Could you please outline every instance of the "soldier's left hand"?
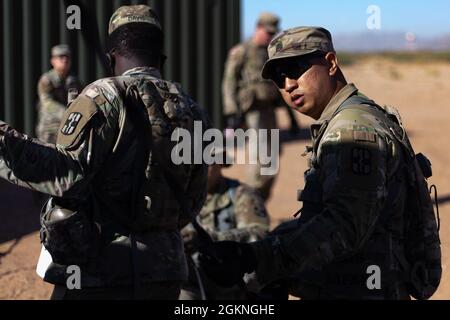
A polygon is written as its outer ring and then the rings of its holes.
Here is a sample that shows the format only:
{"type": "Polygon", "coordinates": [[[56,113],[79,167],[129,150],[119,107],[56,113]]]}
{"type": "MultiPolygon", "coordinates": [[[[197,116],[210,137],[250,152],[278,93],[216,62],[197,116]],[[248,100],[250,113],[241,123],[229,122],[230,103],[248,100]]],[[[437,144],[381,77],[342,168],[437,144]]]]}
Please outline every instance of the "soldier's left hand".
{"type": "Polygon", "coordinates": [[[245,273],[250,273],[254,271],[257,263],[255,254],[252,248],[249,244],[230,241],[214,242],[214,248],[217,258],[210,255],[204,252],[200,252],[200,258],[199,256],[200,266],[206,275],[213,279],[217,284],[226,287],[230,287],[240,282],[242,279],[245,273]]]}

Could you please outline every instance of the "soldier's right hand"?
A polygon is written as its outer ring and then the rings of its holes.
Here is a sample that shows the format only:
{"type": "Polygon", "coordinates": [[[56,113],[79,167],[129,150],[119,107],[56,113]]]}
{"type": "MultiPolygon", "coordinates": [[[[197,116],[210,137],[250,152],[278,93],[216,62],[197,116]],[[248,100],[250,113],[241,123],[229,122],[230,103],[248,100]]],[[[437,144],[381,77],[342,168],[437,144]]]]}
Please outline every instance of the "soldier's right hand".
{"type": "Polygon", "coordinates": [[[185,251],[189,253],[193,253],[197,251],[199,246],[198,241],[198,236],[196,230],[192,228],[188,228],[191,226],[189,225],[187,226],[181,230],[181,235],[184,243],[185,251]]]}

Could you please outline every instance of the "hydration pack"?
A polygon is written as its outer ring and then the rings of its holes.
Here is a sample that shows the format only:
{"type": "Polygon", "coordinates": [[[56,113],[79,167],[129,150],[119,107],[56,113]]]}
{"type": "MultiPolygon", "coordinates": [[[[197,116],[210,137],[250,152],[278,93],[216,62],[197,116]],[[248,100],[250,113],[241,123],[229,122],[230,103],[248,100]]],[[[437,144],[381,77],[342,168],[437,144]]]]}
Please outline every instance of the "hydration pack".
{"type": "Polygon", "coordinates": [[[434,187],[435,195],[437,201],[437,193],[435,185],[429,188],[427,180],[432,176],[431,163],[422,153],[416,155],[403,127],[399,113],[395,108],[388,106],[381,107],[371,100],[359,95],[351,96],[337,111],[336,114],[346,108],[350,108],[355,105],[365,104],[379,109],[393,122],[389,129],[402,148],[407,167],[408,177],[407,196],[405,208],[405,228],[404,249],[406,261],[403,261],[406,277],[407,288],[410,295],[416,299],[429,299],[435,292],[439,285],[442,273],[441,258],[441,245],[439,235],[440,225],[438,207],[436,202],[437,219],[435,214],[432,200],[430,194],[434,187]]]}

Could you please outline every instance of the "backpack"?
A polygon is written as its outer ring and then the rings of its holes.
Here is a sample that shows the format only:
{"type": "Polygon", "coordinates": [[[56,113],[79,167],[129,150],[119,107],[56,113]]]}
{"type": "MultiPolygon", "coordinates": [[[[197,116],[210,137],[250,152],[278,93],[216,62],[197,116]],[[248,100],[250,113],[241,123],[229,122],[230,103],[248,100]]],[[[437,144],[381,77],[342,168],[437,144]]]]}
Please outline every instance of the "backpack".
{"type": "Polygon", "coordinates": [[[436,218],[430,194],[434,187],[436,200],[437,192],[434,185],[429,189],[427,179],[432,176],[431,163],[422,153],[416,154],[413,149],[404,129],[398,111],[394,108],[387,106],[382,107],[361,95],[354,95],[348,99],[339,107],[334,116],[344,109],[357,105],[363,104],[375,107],[382,111],[395,125],[389,127],[391,131],[402,148],[408,170],[408,179],[407,196],[405,208],[405,232],[404,247],[406,260],[400,261],[407,274],[406,278],[407,288],[411,296],[418,300],[428,299],[434,294],[439,285],[442,273],[441,258],[441,245],[439,235],[440,224],[438,206],[436,201],[437,214],[436,218]]]}

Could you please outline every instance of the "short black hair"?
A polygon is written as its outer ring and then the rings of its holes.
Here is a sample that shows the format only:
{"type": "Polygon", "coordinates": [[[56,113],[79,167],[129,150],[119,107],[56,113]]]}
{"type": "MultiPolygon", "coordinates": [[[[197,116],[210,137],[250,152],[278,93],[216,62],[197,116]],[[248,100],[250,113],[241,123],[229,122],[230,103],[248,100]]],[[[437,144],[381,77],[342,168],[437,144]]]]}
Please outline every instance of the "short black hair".
{"type": "Polygon", "coordinates": [[[114,50],[122,56],[129,58],[133,57],[145,62],[149,65],[153,65],[161,60],[163,48],[163,32],[155,26],[150,24],[136,23],[132,23],[123,26],[114,31],[108,38],[108,51],[114,50]]]}

